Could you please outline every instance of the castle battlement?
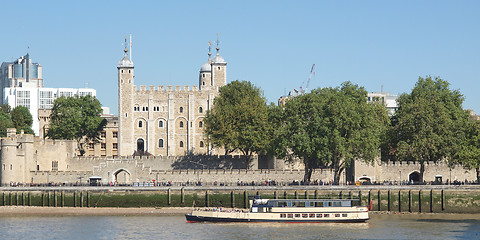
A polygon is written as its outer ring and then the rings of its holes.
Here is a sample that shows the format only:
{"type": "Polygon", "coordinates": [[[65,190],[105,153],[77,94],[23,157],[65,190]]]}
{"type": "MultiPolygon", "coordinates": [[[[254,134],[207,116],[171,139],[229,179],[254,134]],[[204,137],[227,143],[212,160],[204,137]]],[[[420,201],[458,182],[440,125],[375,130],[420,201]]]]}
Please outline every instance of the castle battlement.
{"type": "MultiPolygon", "coordinates": [[[[193,85],[194,86],[186,85],[183,86],[179,85],[175,85],[175,88],[171,85],[164,86],[162,85],[157,86],[151,85],[147,86],[143,85],[139,85],[141,86],[134,85],[135,91],[141,93],[156,92],[154,93],[163,92],[196,92],[200,91],[198,87],[199,86],[193,85]]],[[[213,89],[211,88],[206,88],[205,90],[209,89],[213,89]]]]}

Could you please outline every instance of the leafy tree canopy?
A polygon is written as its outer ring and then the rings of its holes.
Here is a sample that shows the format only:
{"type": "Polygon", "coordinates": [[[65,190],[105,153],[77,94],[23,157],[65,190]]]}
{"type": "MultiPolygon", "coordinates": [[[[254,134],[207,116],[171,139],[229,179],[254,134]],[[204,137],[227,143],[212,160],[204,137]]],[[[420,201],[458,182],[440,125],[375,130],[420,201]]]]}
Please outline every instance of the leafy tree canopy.
{"type": "Polygon", "coordinates": [[[5,135],[6,137],[6,129],[14,127],[13,123],[9,115],[10,114],[5,113],[4,111],[0,111],[0,136],[4,137],[5,135]]]}
{"type": "Polygon", "coordinates": [[[91,141],[95,142],[99,140],[100,133],[106,124],[106,120],[100,116],[102,113],[101,104],[96,98],[89,95],[81,97],[62,97],[55,99],[51,114],[51,120],[50,127],[46,136],[53,139],[59,139],[76,140],[82,156],[84,152],[84,144],[91,141]]]}
{"type": "Polygon", "coordinates": [[[23,131],[24,129],[24,133],[30,134],[34,134],[34,132],[32,129],[33,120],[32,116],[30,112],[26,107],[22,106],[18,106],[13,109],[10,112],[11,119],[15,128],[17,129],[17,133],[20,133],[22,129],[23,131]]]}
{"type": "Polygon", "coordinates": [[[324,167],[333,168],[335,173],[334,181],[338,185],[341,172],[350,164],[353,159],[363,159],[367,161],[373,161],[378,154],[381,137],[384,132],[387,121],[387,112],[384,106],[380,104],[370,104],[366,102],[367,93],[363,87],[359,87],[349,82],[345,82],[338,88],[323,88],[314,90],[310,93],[295,97],[286,103],[283,114],[283,129],[278,140],[277,155],[281,157],[290,154],[303,160],[305,165],[305,181],[309,181],[313,168],[324,167]]]}
{"type": "Polygon", "coordinates": [[[465,128],[465,133],[466,135],[464,140],[460,147],[460,151],[458,151],[458,155],[455,159],[458,163],[462,164],[464,168],[471,169],[476,169],[477,180],[480,184],[480,121],[476,120],[469,120],[465,128]]]}
{"type": "Polygon", "coordinates": [[[420,77],[418,81],[410,94],[403,94],[399,97],[398,102],[399,107],[395,115],[395,124],[393,128],[392,142],[392,146],[395,151],[395,157],[399,160],[419,161],[421,165],[420,174],[420,181],[423,181],[424,165],[426,161],[454,160],[460,147],[464,134],[464,127],[468,118],[468,114],[462,109],[463,97],[458,90],[449,90],[449,83],[437,77],[433,78],[429,76],[425,78],[420,77]]]}
{"type": "Polygon", "coordinates": [[[232,151],[239,150],[246,156],[246,168],[250,167],[252,154],[264,150],[269,140],[268,135],[269,129],[266,100],[264,99],[260,90],[251,83],[246,81],[234,81],[219,89],[219,95],[215,98],[213,107],[211,111],[207,111],[205,119],[205,130],[211,145],[225,148],[227,154],[232,151]]]}

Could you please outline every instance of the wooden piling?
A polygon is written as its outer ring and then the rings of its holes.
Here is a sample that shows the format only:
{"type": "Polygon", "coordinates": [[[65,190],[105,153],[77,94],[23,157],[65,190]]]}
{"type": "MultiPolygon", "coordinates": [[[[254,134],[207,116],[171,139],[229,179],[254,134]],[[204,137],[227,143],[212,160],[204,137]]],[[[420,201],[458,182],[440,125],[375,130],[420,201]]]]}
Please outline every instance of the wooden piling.
{"type": "Polygon", "coordinates": [[[83,208],[84,204],[84,200],[83,191],[80,191],[80,207],[83,208]]]}
{"type": "MultiPolygon", "coordinates": [[[[171,205],[171,190],[169,187],[167,190],[167,205],[171,205]]],[[[206,194],[206,200],[208,197],[208,190],[206,194]]],[[[206,201],[208,201],[207,199],[206,201]]]]}
{"type": "MultiPolygon", "coordinates": [[[[248,199],[248,195],[247,191],[244,191],[244,208],[249,208],[248,199]]],[[[286,192],[285,193],[286,195],[286,192]]]]}
{"type": "Polygon", "coordinates": [[[368,195],[368,204],[370,212],[372,209],[371,210],[372,206],[371,208],[372,204],[372,199],[371,190],[369,190],[368,195]]]}
{"type": "Polygon", "coordinates": [[[73,194],[73,207],[76,207],[77,206],[76,201],[76,191],[74,191],[73,194]]]}
{"type": "Polygon", "coordinates": [[[230,196],[230,204],[231,208],[235,208],[235,198],[234,191],[231,191],[230,196]]]}
{"type": "Polygon", "coordinates": [[[401,190],[399,190],[398,193],[398,211],[401,212],[402,211],[401,206],[402,201],[401,196],[401,190]]]}
{"type": "Polygon", "coordinates": [[[61,191],[61,207],[64,207],[64,201],[65,195],[64,191],[61,191]]]}
{"type": "Polygon", "coordinates": [[[433,189],[431,189],[430,192],[430,212],[433,213],[433,189]]]}
{"type": "Polygon", "coordinates": [[[391,210],[391,190],[388,190],[387,195],[387,208],[390,213],[391,210]]]}
{"type": "Polygon", "coordinates": [[[419,213],[423,212],[422,211],[422,192],[421,194],[422,190],[419,190],[419,194],[418,192],[419,198],[419,213]]]}
{"type": "Polygon", "coordinates": [[[378,200],[377,198],[378,202],[378,211],[381,211],[381,192],[382,191],[378,190],[378,200]]]}
{"type": "Polygon", "coordinates": [[[274,199],[278,199],[277,192],[278,191],[274,191],[274,199]]]}
{"type": "Polygon", "coordinates": [[[42,207],[44,207],[44,192],[42,191],[41,195],[41,199],[42,207]]]}
{"type": "Polygon", "coordinates": [[[409,210],[407,211],[412,212],[412,197],[411,190],[409,190],[408,195],[408,199],[409,199],[408,204],[408,208],[409,210]]]}
{"type": "Polygon", "coordinates": [[[444,191],[442,188],[441,193],[441,210],[444,211],[445,209],[445,204],[444,199],[445,201],[444,195],[444,191]]]}
{"type": "Polygon", "coordinates": [[[183,186],[181,189],[181,204],[184,204],[185,202],[185,190],[183,186]]]}

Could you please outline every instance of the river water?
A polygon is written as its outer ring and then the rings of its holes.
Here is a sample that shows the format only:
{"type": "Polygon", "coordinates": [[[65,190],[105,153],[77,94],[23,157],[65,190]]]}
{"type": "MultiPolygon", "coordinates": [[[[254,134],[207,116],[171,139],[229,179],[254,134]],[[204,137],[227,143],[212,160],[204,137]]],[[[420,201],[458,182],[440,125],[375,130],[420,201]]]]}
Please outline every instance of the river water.
{"type": "Polygon", "coordinates": [[[0,239],[137,239],[258,239],[423,239],[480,239],[480,215],[460,214],[405,214],[385,215],[371,215],[371,219],[367,223],[339,224],[332,223],[300,224],[272,223],[186,223],[184,216],[161,216],[157,217],[147,216],[75,216],[41,217],[37,216],[27,217],[0,217],[0,239]]]}

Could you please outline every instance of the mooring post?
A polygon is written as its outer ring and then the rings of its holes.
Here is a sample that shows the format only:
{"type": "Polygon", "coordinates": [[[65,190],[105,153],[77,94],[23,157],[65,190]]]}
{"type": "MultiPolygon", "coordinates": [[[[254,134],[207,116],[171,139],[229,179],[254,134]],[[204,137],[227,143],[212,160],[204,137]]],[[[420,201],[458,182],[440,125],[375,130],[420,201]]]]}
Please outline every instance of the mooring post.
{"type": "Polygon", "coordinates": [[[183,186],[181,189],[181,204],[184,204],[185,202],[185,193],[184,192],[185,190],[183,186]]]}
{"type": "Polygon", "coordinates": [[[78,206],[76,204],[76,191],[74,191],[73,194],[73,207],[74,207],[78,206]]]}
{"type": "Polygon", "coordinates": [[[244,208],[246,209],[249,207],[248,204],[249,206],[248,201],[248,195],[247,191],[244,191],[244,208]]]}
{"type": "Polygon", "coordinates": [[[368,204],[370,212],[372,209],[371,210],[372,206],[371,208],[372,204],[372,199],[371,190],[369,190],[368,195],[368,204]]]}
{"type": "Polygon", "coordinates": [[[57,207],[57,196],[56,192],[58,191],[54,191],[53,194],[53,206],[56,207],[57,207]]]}
{"type": "Polygon", "coordinates": [[[29,190],[28,194],[28,198],[27,196],[28,200],[28,206],[31,206],[32,205],[31,200],[31,194],[29,190]]]}
{"type": "Polygon", "coordinates": [[[433,210],[433,189],[431,189],[430,192],[430,211],[432,214],[433,210]]]}
{"type": "Polygon", "coordinates": [[[235,203],[234,205],[235,202],[235,198],[234,191],[231,191],[230,196],[231,208],[234,208],[235,207],[235,203]]]}
{"type": "Polygon", "coordinates": [[[278,199],[277,192],[278,191],[274,191],[274,199],[278,199]]]}
{"type": "Polygon", "coordinates": [[[18,202],[18,191],[16,191],[15,194],[15,205],[19,206],[17,205],[19,205],[18,202]]]}
{"type": "Polygon", "coordinates": [[[25,206],[25,192],[22,191],[22,196],[21,194],[22,198],[22,206],[25,206]]]}
{"type": "Polygon", "coordinates": [[[305,195],[305,199],[308,199],[308,193],[306,189],[304,195],[305,195]]]}
{"type": "Polygon", "coordinates": [[[340,191],[339,194],[339,199],[343,199],[343,191],[340,191]]]}
{"type": "Polygon", "coordinates": [[[295,199],[298,199],[298,193],[296,189],[294,193],[295,199]]]}
{"type": "Polygon", "coordinates": [[[42,191],[41,195],[41,199],[42,207],[44,207],[44,192],[42,191]]]}
{"type": "Polygon", "coordinates": [[[391,190],[388,190],[387,195],[387,208],[390,213],[391,210],[391,190]]]}
{"type": "Polygon", "coordinates": [[[64,191],[61,191],[61,207],[64,207],[64,199],[65,195],[64,191]]]}
{"type": "Polygon", "coordinates": [[[287,199],[287,191],[284,191],[284,199],[287,199]]]}
{"type": "Polygon", "coordinates": [[[419,194],[418,192],[419,196],[419,213],[423,212],[422,211],[422,192],[421,194],[422,190],[419,190],[419,194]]]}
{"type": "MultiPolygon", "coordinates": [[[[171,190],[169,187],[167,190],[167,205],[171,205],[171,190]]],[[[206,202],[208,202],[208,192],[207,190],[206,197],[206,202]]],[[[207,204],[208,206],[208,203],[207,204]]]]}
{"type": "Polygon", "coordinates": [[[209,207],[209,198],[208,189],[205,193],[205,206],[208,207],[209,207]]]}
{"type": "Polygon", "coordinates": [[[408,197],[409,199],[408,204],[409,202],[408,207],[409,210],[407,211],[412,212],[412,197],[411,190],[409,190],[408,197]]]}
{"type": "Polygon", "coordinates": [[[398,211],[401,212],[402,211],[401,208],[401,202],[402,204],[401,195],[401,190],[399,190],[398,193],[398,211]]]}
{"type": "Polygon", "coordinates": [[[360,206],[362,206],[362,196],[361,189],[358,193],[359,203],[360,206]]]}
{"type": "Polygon", "coordinates": [[[382,210],[381,209],[381,192],[382,191],[378,190],[378,200],[377,198],[378,202],[378,211],[382,210]]]}
{"type": "Polygon", "coordinates": [[[86,191],[86,207],[89,208],[90,206],[90,191],[86,191]]]}
{"type": "Polygon", "coordinates": [[[83,192],[84,191],[80,191],[80,207],[83,208],[84,201],[83,192]]]}
{"type": "Polygon", "coordinates": [[[318,197],[318,192],[317,188],[314,192],[314,198],[317,199],[318,197]]]}
{"type": "Polygon", "coordinates": [[[442,188],[441,193],[441,210],[444,211],[445,210],[444,195],[444,191],[442,188]]]}

